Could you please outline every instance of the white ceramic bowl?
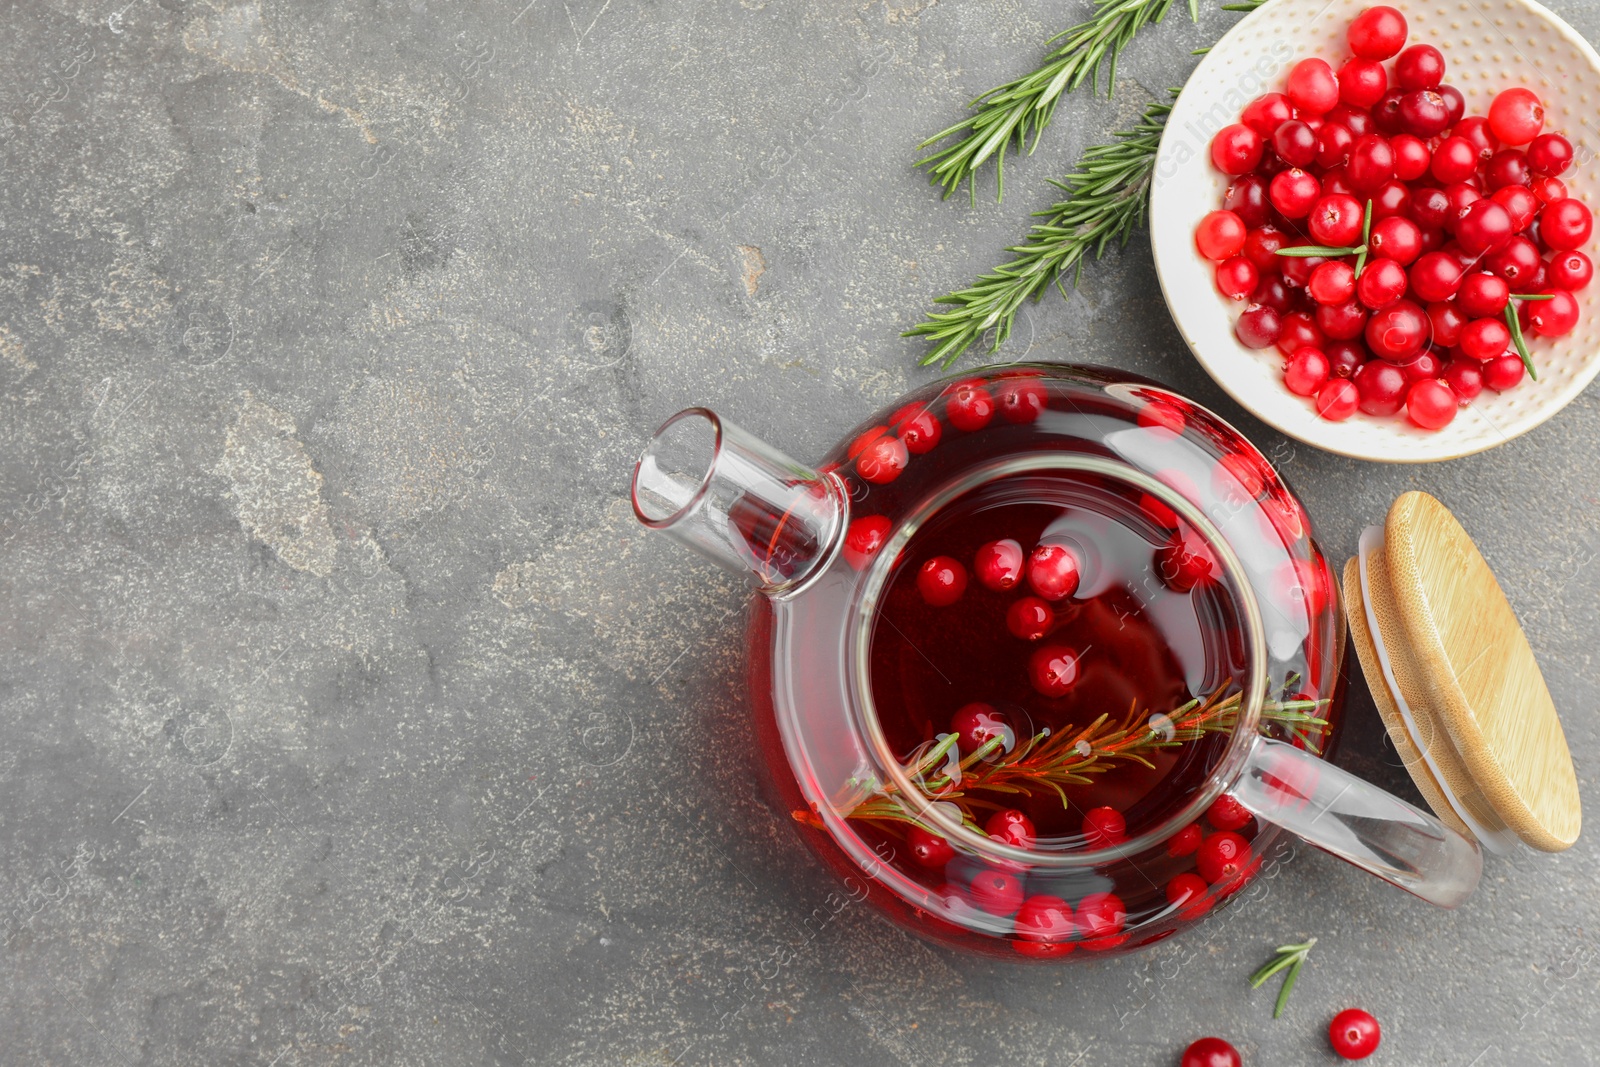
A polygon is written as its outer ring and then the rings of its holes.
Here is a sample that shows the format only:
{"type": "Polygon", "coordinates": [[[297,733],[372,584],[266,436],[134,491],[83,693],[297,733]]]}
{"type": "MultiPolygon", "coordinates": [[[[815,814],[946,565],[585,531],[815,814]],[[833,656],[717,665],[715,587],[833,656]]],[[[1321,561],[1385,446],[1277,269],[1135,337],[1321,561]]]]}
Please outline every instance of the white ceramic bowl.
{"type": "MultiPolygon", "coordinates": [[[[1279,91],[1289,68],[1299,59],[1319,55],[1337,68],[1349,56],[1344,33],[1350,19],[1378,0],[1272,0],[1237,24],[1203,59],[1176,103],[1160,145],[1151,202],[1152,245],[1160,283],[1178,327],[1199,361],[1223,388],[1254,415],[1292,437],[1334,453],[1381,462],[1437,461],[1471,454],[1499,445],[1545,422],[1581,392],[1600,371],[1600,281],[1578,296],[1584,312],[1576,331],[1558,340],[1528,339],[1539,377],[1501,395],[1486,391],[1443,430],[1427,434],[1398,417],[1376,418],[1359,413],[1343,423],[1318,419],[1309,400],[1290,394],[1281,382],[1281,358],[1275,349],[1254,352],[1237,342],[1232,328],[1240,308],[1215,292],[1212,267],[1195,249],[1193,234],[1199,219],[1219,206],[1228,180],[1209,163],[1211,133],[1237,120],[1243,106],[1262,92],[1279,91]]],[[[1566,23],[1531,0],[1440,0],[1424,3],[1387,0],[1405,14],[1411,31],[1408,43],[1429,42],[1442,51],[1447,63],[1446,81],[1464,93],[1468,114],[1485,114],[1496,92],[1518,84],[1534,90],[1547,104],[1546,129],[1563,133],[1574,143],[1576,161],[1562,177],[1571,194],[1600,210],[1600,56],[1566,23]]],[[[1600,228],[1584,252],[1600,264],[1600,228]]]]}

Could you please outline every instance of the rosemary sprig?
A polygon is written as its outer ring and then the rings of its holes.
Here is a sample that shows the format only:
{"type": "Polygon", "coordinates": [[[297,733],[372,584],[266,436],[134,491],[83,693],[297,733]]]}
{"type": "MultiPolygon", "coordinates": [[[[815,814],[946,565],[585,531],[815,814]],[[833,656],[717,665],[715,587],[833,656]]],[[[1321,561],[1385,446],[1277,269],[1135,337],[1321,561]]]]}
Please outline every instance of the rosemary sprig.
{"type": "Polygon", "coordinates": [[[1114,240],[1123,245],[1146,219],[1157,148],[1172,106],[1170,102],[1155,102],[1147,108],[1140,122],[1130,130],[1116,133],[1112,142],[1088,148],[1077,169],[1063,181],[1051,181],[1067,195],[1062,201],[1036,214],[1046,220],[1033,225],[1025,244],[1011,247],[1011,261],[981,276],[974,286],[937,298],[936,303],[956,306],[954,311],[930,311],[925,320],[903,334],[930,338],[937,343],[919,362],[948,366],[992,328],[996,333],[989,352],[996,351],[1010,335],[1018,308],[1028,297],[1038,298],[1053,281],[1059,286],[1062,273],[1075,267],[1080,274],[1083,258],[1091,252],[1098,259],[1114,240]]]}
{"type": "Polygon", "coordinates": [[[1265,965],[1253,975],[1250,981],[1252,990],[1258,988],[1276,974],[1287,969],[1287,974],[1276,1001],[1273,1015],[1275,1019],[1280,1017],[1295,984],[1298,975],[1317,939],[1313,937],[1304,943],[1278,946],[1274,960],[1265,965]]]}
{"type": "MultiPolygon", "coordinates": [[[[1107,83],[1108,97],[1113,91],[1118,57],[1142,27],[1163,21],[1174,0],[1097,0],[1093,17],[1051,38],[1047,44],[1061,43],[1037,70],[986,92],[967,105],[977,113],[920,143],[920,151],[953,137],[959,138],[918,161],[916,166],[928,168],[930,182],[943,186],[946,199],[966,180],[975,201],[976,172],[993,156],[997,165],[997,201],[1003,198],[1003,163],[1008,147],[1033,152],[1063,93],[1075,91],[1088,79],[1092,92],[1097,92],[1101,68],[1109,64],[1107,83]]],[[[1198,21],[1198,0],[1187,0],[1192,20],[1198,21]]]]}
{"type": "Polygon", "coordinates": [[[1529,375],[1532,380],[1537,380],[1537,373],[1535,368],[1521,328],[1515,305],[1508,301],[1504,311],[1504,316],[1515,348],[1529,375]]]}

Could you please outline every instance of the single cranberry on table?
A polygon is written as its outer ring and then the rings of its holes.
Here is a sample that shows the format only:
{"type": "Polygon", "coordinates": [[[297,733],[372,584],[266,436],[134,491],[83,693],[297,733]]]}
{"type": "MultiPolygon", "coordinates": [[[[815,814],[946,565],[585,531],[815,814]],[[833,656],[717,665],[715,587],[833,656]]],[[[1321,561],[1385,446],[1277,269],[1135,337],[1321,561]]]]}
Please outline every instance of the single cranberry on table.
{"type": "Polygon", "coordinates": [[[1080,673],[1078,655],[1073,649],[1060,645],[1051,645],[1040,648],[1029,658],[1029,677],[1034,690],[1044,697],[1054,699],[1064,696],[1071,691],[1080,673]]]}
{"type": "Polygon", "coordinates": [[[967,576],[965,570],[957,560],[947,556],[935,556],[924,563],[917,573],[917,586],[924,602],[935,607],[949,606],[960,600],[967,586],[967,576]]]}
{"type": "Polygon", "coordinates": [[[1574,150],[1569,140],[1560,134],[1551,133],[1538,135],[1530,143],[1526,152],[1529,165],[1535,174],[1554,177],[1564,173],[1574,160],[1574,150]]]}
{"type": "Polygon", "coordinates": [[[1436,378],[1415,382],[1408,392],[1406,402],[1407,419],[1422,429],[1437,430],[1449,424],[1454,418],[1459,406],[1455,394],[1445,382],[1436,378]]]}
{"type": "Polygon", "coordinates": [[[1055,612],[1047,602],[1038,597],[1026,596],[1014,602],[1007,610],[1007,628],[1015,636],[1023,640],[1033,641],[1041,639],[1053,630],[1055,623],[1055,612]]]}
{"type": "Polygon", "coordinates": [[[944,837],[936,835],[918,825],[913,824],[907,832],[907,844],[913,860],[920,866],[932,869],[942,869],[956,854],[954,849],[944,837]]]}
{"type": "Polygon", "coordinates": [[[1080,567],[1078,559],[1071,549],[1061,544],[1042,543],[1035,548],[1028,558],[1027,573],[1029,585],[1037,595],[1048,601],[1059,601],[1071,595],[1077,588],[1080,578],[1080,567]]]}
{"type": "Polygon", "coordinates": [[[1085,811],[1081,826],[1081,831],[1088,847],[1092,849],[1104,849],[1123,843],[1126,839],[1126,824],[1124,816],[1114,808],[1107,806],[1101,806],[1085,811]]]}
{"type": "Polygon", "coordinates": [[[1508,146],[1530,143],[1542,130],[1545,118],[1545,109],[1539,97],[1528,88],[1514,87],[1500,92],[1491,103],[1488,114],[1489,128],[1497,139],[1508,146]]]}
{"type": "Polygon", "coordinates": [[[1408,32],[1406,18],[1392,6],[1373,6],[1365,9],[1351,21],[1346,30],[1346,39],[1352,53],[1363,59],[1380,61],[1392,58],[1404,47],[1408,32]]]}
{"type": "Polygon", "coordinates": [[[911,454],[920,455],[931,451],[938,443],[942,434],[942,424],[926,403],[914,402],[895,411],[890,417],[890,423],[911,454]]]}
{"type": "Polygon", "coordinates": [[[1015,743],[1016,735],[1006,716],[991,705],[981,702],[972,702],[961,707],[951,719],[951,730],[959,736],[962,755],[969,755],[996,739],[1002,742],[1000,751],[1009,752],[1015,743]]]}
{"type": "Polygon", "coordinates": [[[1024,571],[1024,555],[1022,547],[1016,540],[1007,538],[986,543],[978,548],[974,560],[973,572],[981,584],[994,591],[1004,592],[1016,587],[1021,581],[1024,571]]]}
{"type": "Polygon", "coordinates": [[[1188,1045],[1183,1054],[1179,1067],[1242,1067],[1242,1059],[1236,1048],[1219,1037],[1204,1037],[1188,1045]]]}
{"type": "Polygon", "coordinates": [[[1329,1024],[1329,1039],[1335,1052],[1341,1057],[1348,1060],[1364,1059],[1377,1050],[1381,1041],[1381,1030],[1376,1019],[1367,1011],[1352,1008],[1339,1012],[1329,1024]]]}
{"type": "Polygon", "coordinates": [[[1021,849],[1031,849],[1036,839],[1035,826],[1025,813],[1017,809],[1003,809],[993,814],[985,823],[985,831],[989,837],[996,839],[1008,845],[1021,849]]]}
{"type": "Polygon", "coordinates": [[[1547,289],[1542,292],[1549,299],[1524,301],[1518,316],[1525,331],[1543,337],[1560,337],[1570,333],[1577,325],[1580,315],[1578,302],[1568,291],[1556,289],[1547,289]]]}

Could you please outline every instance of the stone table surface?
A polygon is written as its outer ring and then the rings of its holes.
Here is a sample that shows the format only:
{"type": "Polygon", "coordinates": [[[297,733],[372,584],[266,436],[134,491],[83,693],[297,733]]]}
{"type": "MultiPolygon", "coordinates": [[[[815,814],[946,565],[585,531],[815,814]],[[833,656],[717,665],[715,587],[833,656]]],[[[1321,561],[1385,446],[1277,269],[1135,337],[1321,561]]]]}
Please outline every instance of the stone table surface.
{"type": "MultiPolygon", "coordinates": [[[[1006,203],[943,201],[909,165],[919,138],[958,119],[967,99],[1036,62],[1044,40],[1090,7],[1016,0],[333,2],[302,0],[34,0],[6,5],[0,48],[0,1015],[4,1064],[645,1064],[1168,1065],[1194,1036],[1226,1034],[1253,1064],[1328,1064],[1324,1025],[1339,1007],[1367,1005],[1387,1027],[1379,1064],[1600,1064],[1600,867],[1592,834],[1566,854],[1490,858],[1480,892],[1457,913],[1440,912],[1307,848],[1213,924],[1135,957],[1046,970],[971,960],[931,948],[858,907],[807,925],[835,888],[751,787],[737,584],[631,521],[626,476],[649,427],[680,406],[705,402],[801,458],[814,458],[869,411],[932,376],[900,334],[940,295],[994,264],[1083,149],[1128,121],[1237,17],[1206,1],[1197,27],[1179,11],[1125,55],[1113,99],[1071,96],[1033,158],[1011,164],[1006,203]],[[1276,943],[1322,939],[1283,1020],[1243,980],[1276,943]]],[[[1001,358],[1064,358],[1128,368],[1174,384],[1242,426],[1295,482],[1336,561],[1400,491],[1425,488],[1458,511],[1498,571],[1547,671],[1587,793],[1599,762],[1600,394],[1592,390],[1542,429],[1479,457],[1428,466],[1377,467],[1295,446],[1245,415],[1198,369],[1164,311],[1143,237],[1024,314],[1001,358]]],[[[1400,792],[1409,786],[1358,683],[1344,763],[1400,792]]],[[[1554,9],[1600,41],[1596,0],[1554,0],[1554,9]]]]}

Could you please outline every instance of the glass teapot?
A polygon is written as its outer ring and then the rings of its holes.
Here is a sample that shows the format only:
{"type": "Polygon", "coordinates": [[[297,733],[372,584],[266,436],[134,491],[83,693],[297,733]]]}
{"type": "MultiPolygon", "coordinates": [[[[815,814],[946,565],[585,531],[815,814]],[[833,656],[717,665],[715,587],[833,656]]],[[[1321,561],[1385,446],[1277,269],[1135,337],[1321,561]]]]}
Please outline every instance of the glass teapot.
{"type": "Polygon", "coordinates": [[[1302,506],[1262,454],[1216,415],[1153,382],[1102,369],[1037,363],[997,367],[923,386],[865,422],[813,471],[701,407],[677,413],[654,434],[633,474],[635,515],[756,584],[749,621],[749,691],[757,737],[777,799],[820,859],[896,922],[943,945],[1024,959],[1057,960],[1076,952],[1130,952],[1197,922],[1251,880],[1286,830],[1439,906],[1455,907],[1473,891],[1482,869],[1477,844],[1420,810],[1324,761],[1340,735],[1345,630],[1335,583],[1302,506]]]}

